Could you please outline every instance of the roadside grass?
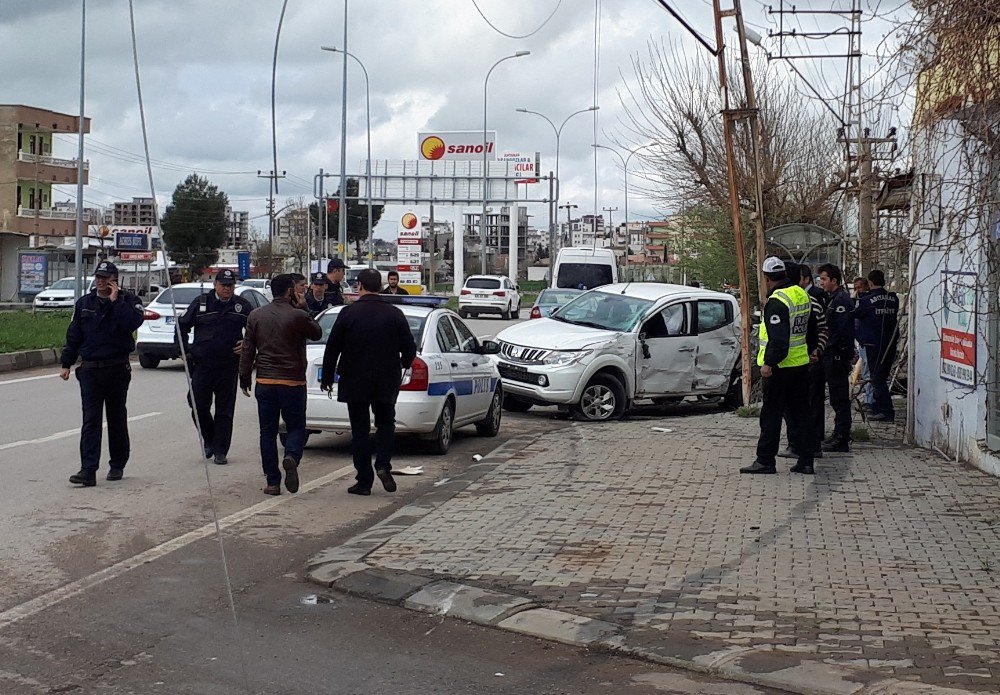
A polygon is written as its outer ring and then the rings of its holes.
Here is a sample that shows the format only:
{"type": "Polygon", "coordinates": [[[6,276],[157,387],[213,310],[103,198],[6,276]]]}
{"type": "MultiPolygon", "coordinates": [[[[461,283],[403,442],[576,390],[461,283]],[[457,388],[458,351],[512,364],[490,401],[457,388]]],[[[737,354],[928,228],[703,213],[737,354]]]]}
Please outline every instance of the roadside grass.
{"type": "Polygon", "coordinates": [[[754,418],[759,417],[761,409],[760,405],[753,405],[749,406],[741,406],[735,410],[736,417],[747,418],[754,418]]]}
{"type": "Polygon", "coordinates": [[[854,426],[851,431],[851,438],[857,442],[869,442],[871,438],[869,430],[865,427],[859,426],[854,426]]]}
{"type": "Polygon", "coordinates": [[[0,353],[49,348],[59,348],[63,346],[67,328],[72,317],[72,311],[58,311],[33,313],[29,311],[12,311],[8,312],[0,312],[0,353]]]}

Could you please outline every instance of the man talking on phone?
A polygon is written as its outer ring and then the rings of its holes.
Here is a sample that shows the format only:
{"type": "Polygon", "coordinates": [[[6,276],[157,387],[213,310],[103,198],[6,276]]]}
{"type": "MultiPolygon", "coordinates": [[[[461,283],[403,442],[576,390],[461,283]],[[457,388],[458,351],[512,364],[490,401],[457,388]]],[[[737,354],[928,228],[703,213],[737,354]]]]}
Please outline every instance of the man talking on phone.
{"type": "Polygon", "coordinates": [[[69,380],[71,367],[81,358],[75,374],[80,384],[82,403],[82,422],[80,449],[81,470],[69,478],[71,483],[86,487],[95,486],[102,441],[102,411],[106,411],[108,433],[109,469],[107,481],[120,481],[130,453],[126,403],[131,374],[129,355],[136,349],[133,334],[143,322],[144,312],[141,301],[131,292],[118,288],[118,269],[112,262],[102,261],[95,270],[95,288],[76,302],[72,320],[67,330],[66,341],[61,357],[61,379],[69,380]]]}

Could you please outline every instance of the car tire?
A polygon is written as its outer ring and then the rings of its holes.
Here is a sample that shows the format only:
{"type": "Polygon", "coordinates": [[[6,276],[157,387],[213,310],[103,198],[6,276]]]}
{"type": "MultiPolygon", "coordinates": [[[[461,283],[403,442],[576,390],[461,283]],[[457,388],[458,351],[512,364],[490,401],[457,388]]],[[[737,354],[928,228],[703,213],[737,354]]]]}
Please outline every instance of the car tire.
{"type": "Polygon", "coordinates": [[[488,410],[484,419],[475,423],[478,435],[486,437],[496,437],[499,433],[501,424],[504,398],[503,395],[502,387],[498,384],[491,401],[490,407],[488,410]]]}
{"type": "Polygon", "coordinates": [[[527,412],[532,408],[533,404],[532,402],[516,396],[508,394],[505,394],[502,403],[503,409],[510,412],[521,413],[527,412]]]}
{"type": "Polygon", "coordinates": [[[458,309],[458,316],[459,314],[460,318],[464,319],[468,318],[468,312],[462,309],[458,309]]]}
{"type": "Polygon", "coordinates": [[[579,402],[572,406],[572,413],[576,419],[594,422],[608,421],[620,418],[625,412],[625,393],[624,388],[618,379],[608,374],[596,374],[585,387],[579,402]]]}
{"type": "Polygon", "coordinates": [[[501,320],[506,320],[504,321],[510,320],[510,313],[509,311],[506,307],[505,309],[501,311],[500,316],[501,320]]]}
{"type": "Polygon", "coordinates": [[[138,360],[141,367],[147,369],[153,369],[157,368],[160,362],[160,358],[151,355],[139,353],[138,360]]]}
{"type": "Polygon", "coordinates": [[[437,455],[445,455],[449,450],[453,439],[454,427],[454,406],[453,401],[449,399],[446,402],[440,414],[429,444],[430,452],[437,455]]]}
{"type": "Polygon", "coordinates": [[[722,410],[732,411],[737,409],[743,405],[742,376],[741,371],[735,369],[730,382],[729,388],[721,401],[722,410]]]}

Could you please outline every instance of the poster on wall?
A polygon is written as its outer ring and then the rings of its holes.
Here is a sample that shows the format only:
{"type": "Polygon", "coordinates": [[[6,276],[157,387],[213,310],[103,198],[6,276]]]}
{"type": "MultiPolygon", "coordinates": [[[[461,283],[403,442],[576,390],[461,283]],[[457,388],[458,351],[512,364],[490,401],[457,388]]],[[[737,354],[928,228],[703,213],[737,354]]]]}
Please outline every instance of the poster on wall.
{"type": "Polygon", "coordinates": [[[976,305],[976,273],[944,271],[942,275],[942,300],[941,347],[940,378],[965,386],[975,387],[977,370],[976,366],[976,305]]]}
{"type": "Polygon", "coordinates": [[[24,252],[19,252],[19,294],[26,295],[32,295],[37,294],[45,288],[47,283],[47,256],[43,254],[24,252]]]}

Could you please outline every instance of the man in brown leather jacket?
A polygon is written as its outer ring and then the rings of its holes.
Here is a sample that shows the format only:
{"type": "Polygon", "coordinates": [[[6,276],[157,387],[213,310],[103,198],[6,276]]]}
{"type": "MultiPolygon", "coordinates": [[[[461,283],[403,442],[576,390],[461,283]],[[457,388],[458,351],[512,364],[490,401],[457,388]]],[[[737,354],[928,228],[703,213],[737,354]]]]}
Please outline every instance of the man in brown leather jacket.
{"type": "Polygon", "coordinates": [[[299,489],[298,469],[306,438],[306,372],[307,366],[306,341],[322,338],[322,329],[304,310],[296,308],[295,279],[292,274],[280,274],[271,279],[271,287],[274,298],[271,304],[254,310],[248,318],[239,368],[240,386],[246,396],[250,396],[252,370],[257,369],[256,395],[260,428],[260,446],[263,470],[266,477],[265,494],[276,495],[281,493],[281,471],[278,464],[277,438],[280,419],[285,421],[287,434],[281,467],[285,469],[285,487],[293,494],[299,489]]]}

